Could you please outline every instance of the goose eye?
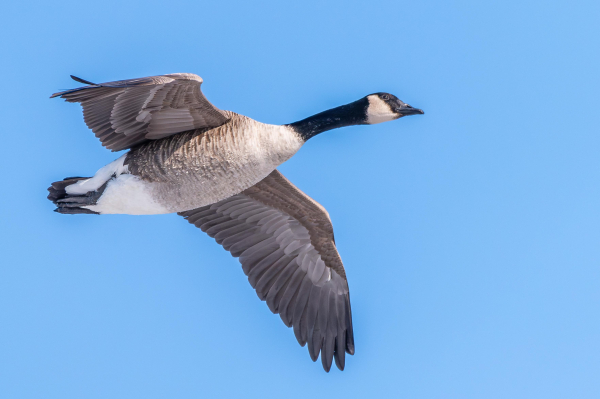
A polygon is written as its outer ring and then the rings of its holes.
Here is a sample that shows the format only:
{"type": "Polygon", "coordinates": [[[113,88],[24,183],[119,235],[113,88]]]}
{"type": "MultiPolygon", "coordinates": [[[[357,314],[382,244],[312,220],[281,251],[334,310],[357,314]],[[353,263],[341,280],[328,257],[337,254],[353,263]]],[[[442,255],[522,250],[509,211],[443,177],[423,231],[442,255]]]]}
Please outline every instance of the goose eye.
{"type": "Polygon", "coordinates": [[[389,96],[387,95],[383,95],[382,98],[384,100],[389,100],[389,96]]]}

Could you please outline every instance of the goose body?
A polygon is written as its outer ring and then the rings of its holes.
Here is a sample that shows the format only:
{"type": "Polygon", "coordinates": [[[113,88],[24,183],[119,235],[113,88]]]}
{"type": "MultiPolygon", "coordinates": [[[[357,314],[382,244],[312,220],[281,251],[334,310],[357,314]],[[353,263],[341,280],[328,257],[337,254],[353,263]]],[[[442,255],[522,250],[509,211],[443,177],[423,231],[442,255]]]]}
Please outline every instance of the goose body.
{"type": "Polygon", "coordinates": [[[146,143],[135,148],[97,173],[92,182],[84,180],[66,188],[68,194],[85,194],[90,191],[96,190],[108,181],[103,193],[95,205],[84,206],[89,210],[102,214],[154,214],[179,212],[214,203],[238,193],[257,183],[297,152],[304,143],[299,134],[289,127],[261,123],[244,116],[226,111],[229,121],[215,128],[202,128],[146,143]]]}
{"type": "Polygon", "coordinates": [[[191,74],[166,75],[97,84],[73,77],[87,86],[54,94],[72,102],[81,102],[86,123],[106,147],[114,151],[129,149],[127,153],[100,169],[91,178],[75,177],[53,183],[48,198],[57,205],[57,212],[65,214],[159,214],[176,212],[212,237],[235,257],[239,257],[243,269],[260,299],[266,301],[271,311],[279,314],[286,325],[294,328],[294,334],[302,346],[308,343],[309,353],[314,362],[321,354],[323,366],[328,372],[334,359],[339,369],[344,369],[345,353],[354,354],[354,344],[348,286],[345,271],[334,242],[331,221],[325,209],[282,176],[276,168],[295,154],[307,140],[327,130],[352,125],[380,123],[423,112],[386,93],[375,93],[349,104],[328,110],[289,125],[269,125],[229,111],[218,110],[200,92],[201,77],[191,74]]]}

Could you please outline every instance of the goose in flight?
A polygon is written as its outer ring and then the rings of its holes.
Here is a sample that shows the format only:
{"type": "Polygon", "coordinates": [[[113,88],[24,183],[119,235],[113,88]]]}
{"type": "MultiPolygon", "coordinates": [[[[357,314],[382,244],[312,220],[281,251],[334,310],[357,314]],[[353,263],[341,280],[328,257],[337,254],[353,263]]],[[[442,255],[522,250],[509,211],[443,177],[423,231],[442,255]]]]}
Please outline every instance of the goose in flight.
{"type": "Polygon", "coordinates": [[[82,104],[85,122],[105,147],[113,151],[130,150],[119,158],[103,167],[93,177],[71,177],[51,184],[48,197],[57,206],[56,211],[65,214],[152,214],[177,213],[209,235],[240,261],[243,270],[257,294],[293,331],[301,346],[308,344],[309,355],[315,362],[320,354],[323,367],[329,372],[333,361],[341,371],[345,367],[345,353],[354,354],[354,342],[348,284],[345,271],[335,244],[332,225],[327,211],[284,177],[276,168],[295,154],[307,140],[324,131],[352,125],[374,124],[423,113],[388,93],[375,93],[348,104],[325,111],[294,123],[283,125],[265,124],[235,113],[218,109],[205,98],[200,89],[202,79],[195,74],[179,73],[97,84],[75,77],[71,78],[87,85],[51,95],[82,104]]]}

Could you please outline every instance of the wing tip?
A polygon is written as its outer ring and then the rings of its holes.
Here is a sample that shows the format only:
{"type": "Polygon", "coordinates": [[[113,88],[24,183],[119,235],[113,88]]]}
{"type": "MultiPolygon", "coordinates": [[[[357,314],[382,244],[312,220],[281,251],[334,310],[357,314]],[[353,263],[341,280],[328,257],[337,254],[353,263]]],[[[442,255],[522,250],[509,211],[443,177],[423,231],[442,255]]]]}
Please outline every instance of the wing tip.
{"type": "MultiPolygon", "coordinates": [[[[50,96],[50,98],[62,97],[67,94],[80,90],[80,88],[76,88],[78,89],[71,89],[55,93],[50,96]]],[[[66,101],[68,101],[67,99],[66,101]]],[[[71,100],[70,102],[72,102],[71,100]]]]}
{"type": "Polygon", "coordinates": [[[180,80],[187,80],[196,81],[200,83],[200,84],[203,83],[203,79],[199,75],[191,73],[169,73],[171,74],[162,75],[173,79],[180,80]]]}
{"type": "Polygon", "coordinates": [[[354,355],[355,353],[354,343],[352,342],[347,342],[346,345],[346,353],[348,353],[350,355],[354,355]]]}
{"type": "Polygon", "coordinates": [[[96,84],[91,82],[75,76],[74,75],[70,75],[71,79],[72,79],[80,83],[86,84],[89,85],[98,85],[96,84]]]}
{"type": "MultiPolygon", "coordinates": [[[[72,89],[67,90],[55,93],[50,96],[50,98],[61,97],[62,97],[65,95],[75,92],[85,89],[89,88],[86,86],[87,87],[83,87],[72,89]]],[[[72,100],[66,99],[66,101],[71,102],[77,102],[72,100]]]]}
{"type": "Polygon", "coordinates": [[[342,360],[336,353],[334,356],[334,360],[337,368],[341,371],[344,371],[345,367],[345,360],[342,360]]]}
{"type": "MultiPolygon", "coordinates": [[[[55,93],[50,96],[50,98],[61,97],[66,94],[83,89],[85,89],[85,87],[81,87],[79,88],[71,89],[55,93]]],[[[69,75],[71,79],[80,83],[81,83],[92,86],[99,86],[99,85],[86,80],[73,75],[69,75]]]]}

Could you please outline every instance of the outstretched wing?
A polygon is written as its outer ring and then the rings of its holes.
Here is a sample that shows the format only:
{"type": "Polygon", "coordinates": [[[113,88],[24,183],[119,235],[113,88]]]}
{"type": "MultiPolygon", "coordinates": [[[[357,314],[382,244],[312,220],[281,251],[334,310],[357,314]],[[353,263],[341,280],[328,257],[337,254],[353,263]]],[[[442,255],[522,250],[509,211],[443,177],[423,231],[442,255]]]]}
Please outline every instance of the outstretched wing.
{"type": "Polygon", "coordinates": [[[101,141],[103,146],[113,151],[119,151],[153,139],[158,139],[185,131],[201,128],[220,126],[229,120],[225,113],[212,105],[203,95],[200,88],[203,79],[195,74],[180,73],[96,84],[72,76],[74,80],[90,85],[53,94],[51,98],[59,96],[69,102],[77,102],[82,104],[85,123],[101,141]]]}
{"type": "Polygon", "coordinates": [[[323,207],[290,183],[282,174],[275,170],[259,183],[237,195],[211,205],[178,213],[212,237],[235,257],[239,257],[244,272],[261,300],[265,300],[273,313],[278,313],[285,324],[293,329],[298,342],[303,346],[307,343],[310,356],[315,362],[320,353],[324,369],[329,372],[333,358],[338,368],[343,371],[345,360],[345,353],[354,354],[354,343],[348,285],[342,262],[334,243],[333,230],[329,216],[323,207]]]}

